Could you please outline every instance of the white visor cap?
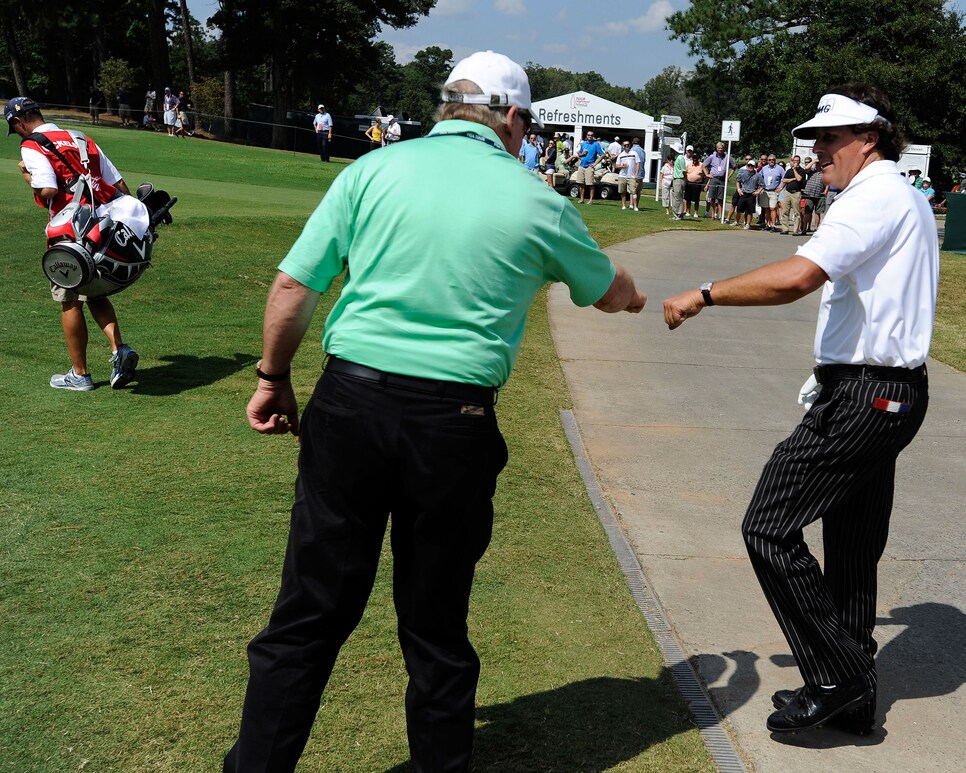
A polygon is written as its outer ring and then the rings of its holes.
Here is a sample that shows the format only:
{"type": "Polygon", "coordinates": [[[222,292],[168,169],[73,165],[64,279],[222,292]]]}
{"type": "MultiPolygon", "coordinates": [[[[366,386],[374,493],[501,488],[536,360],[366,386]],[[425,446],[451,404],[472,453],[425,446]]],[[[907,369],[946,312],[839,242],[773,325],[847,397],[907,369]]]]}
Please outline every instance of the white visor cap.
{"type": "Polygon", "coordinates": [[[475,53],[457,63],[443,87],[443,101],[486,105],[492,107],[506,107],[514,105],[528,112],[534,125],[542,129],[544,124],[531,111],[531,92],[527,75],[521,66],[506,56],[489,50],[475,53]],[[481,88],[482,94],[466,94],[446,93],[446,86],[460,80],[469,80],[481,88]]]}
{"type": "Polygon", "coordinates": [[[881,118],[875,108],[840,94],[826,94],[820,100],[814,117],[793,129],[793,136],[805,139],[815,139],[817,129],[839,126],[848,126],[870,124],[877,118],[881,118]]]}

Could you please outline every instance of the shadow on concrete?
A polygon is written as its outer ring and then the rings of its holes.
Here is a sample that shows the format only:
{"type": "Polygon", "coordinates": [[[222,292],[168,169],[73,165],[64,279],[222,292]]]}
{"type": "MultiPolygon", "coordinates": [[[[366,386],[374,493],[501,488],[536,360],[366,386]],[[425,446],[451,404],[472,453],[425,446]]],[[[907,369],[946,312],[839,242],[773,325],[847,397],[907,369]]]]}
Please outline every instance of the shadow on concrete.
{"type": "Polygon", "coordinates": [[[236,353],[231,357],[216,356],[172,355],[157,358],[168,364],[136,370],[136,380],[127,389],[136,394],[163,397],[177,394],[214,383],[247,367],[253,366],[259,358],[255,355],[240,353],[236,353]]]}
{"type": "MultiPolygon", "coordinates": [[[[637,756],[649,747],[694,727],[686,705],[673,695],[674,690],[669,670],[665,669],[660,679],[626,679],[603,677],[576,682],[553,690],[520,697],[511,702],[478,708],[472,767],[474,773],[530,773],[541,771],[594,773],[607,770],[637,756]]],[[[403,773],[412,769],[408,762],[389,769],[388,773],[403,773]]]]}
{"type": "MultiPolygon", "coordinates": [[[[816,749],[847,745],[866,746],[881,743],[887,734],[885,725],[889,711],[896,702],[941,696],[954,693],[966,680],[966,614],[951,605],[933,602],[892,609],[891,617],[877,618],[877,626],[904,626],[905,630],[882,647],[876,658],[878,685],[876,721],[877,728],[871,736],[858,737],[829,728],[814,732],[785,736],[772,736],[776,741],[816,749]]],[[[795,663],[791,655],[772,658],[776,665],[794,667],[795,663]]],[[[796,673],[795,680],[790,680],[789,687],[799,686],[800,678],[796,673]]]]}

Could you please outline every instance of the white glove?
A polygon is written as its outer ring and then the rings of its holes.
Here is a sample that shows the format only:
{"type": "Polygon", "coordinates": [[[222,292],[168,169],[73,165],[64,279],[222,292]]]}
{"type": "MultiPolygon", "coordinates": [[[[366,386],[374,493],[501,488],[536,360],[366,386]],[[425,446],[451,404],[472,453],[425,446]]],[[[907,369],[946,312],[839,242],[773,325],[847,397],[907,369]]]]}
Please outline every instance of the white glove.
{"type": "Polygon", "coordinates": [[[822,386],[812,374],[802,386],[798,398],[798,404],[804,406],[804,410],[808,411],[820,394],[822,386]]]}

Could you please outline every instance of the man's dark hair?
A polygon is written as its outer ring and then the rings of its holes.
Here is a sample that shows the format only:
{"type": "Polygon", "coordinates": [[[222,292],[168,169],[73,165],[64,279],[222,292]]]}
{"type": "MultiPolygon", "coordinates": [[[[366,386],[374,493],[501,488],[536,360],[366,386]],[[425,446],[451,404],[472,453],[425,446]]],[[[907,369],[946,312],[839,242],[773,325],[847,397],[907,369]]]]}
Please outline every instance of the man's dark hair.
{"type": "Polygon", "coordinates": [[[851,127],[856,134],[875,130],[879,136],[876,148],[889,160],[897,162],[907,144],[906,140],[896,125],[896,115],[889,99],[880,89],[865,83],[851,83],[831,89],[829,93],[839,94],[875,108],[880,115],[871,123],[851,127]]]}

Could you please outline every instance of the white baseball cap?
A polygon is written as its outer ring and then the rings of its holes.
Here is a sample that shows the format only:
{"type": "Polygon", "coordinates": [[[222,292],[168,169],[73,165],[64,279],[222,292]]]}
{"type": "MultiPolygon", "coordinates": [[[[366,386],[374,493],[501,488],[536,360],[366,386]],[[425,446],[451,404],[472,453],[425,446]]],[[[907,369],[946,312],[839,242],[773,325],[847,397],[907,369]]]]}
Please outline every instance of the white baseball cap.
{"type": "Polygon", "coordinates": [[[813,140],[816,136],[816,129],[830,127],[870,124],[877,118],[886,121],[878,112],[875,107],[862,103],[840,94],[826,94],[820,100],[814,117],[793,129],[793,136],[813,140]]]}
{"type": "Polygon", "coordinates": [[[694,149],[693,145],[687,145],[686,150],[694,150],[694,149]]]}
{"type": "Polygon", "coordinates": [[[391,122],[396,119],[395,118],[394,115],[390,114],[387,118],[387,122],[391,122]]]}
{"type": "Polygon", "coordinates": [[[521,66],[504,55],[487,50],[475,53],[457,63],[443,87],[442,101],[487,105],[491,107],[510,106],[514,105],[528,112],[534,125],[542,129],[543,125],[531,110],[531,91],[527,75],[521,66]],[[482,94],[467,94],[447,92],[446,86],[460,80],[469,80],[481,88],[482,94]]]}
{"type": "Polygon", "coordinates": [[[317,108],[317,110],[322,110],[324,109],[324,105],[320,104],[319,104],[317,108]]]}

